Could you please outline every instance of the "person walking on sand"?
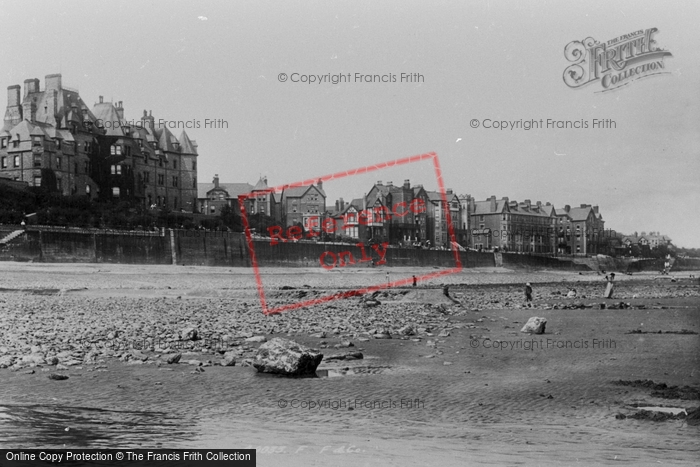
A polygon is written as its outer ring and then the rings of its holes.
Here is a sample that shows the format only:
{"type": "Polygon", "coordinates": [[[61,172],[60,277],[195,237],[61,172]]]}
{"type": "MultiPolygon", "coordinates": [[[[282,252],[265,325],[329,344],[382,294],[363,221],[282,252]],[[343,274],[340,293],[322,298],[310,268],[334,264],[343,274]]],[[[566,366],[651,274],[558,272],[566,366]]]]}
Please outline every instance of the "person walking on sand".
{"type": "Polygon", "coordinates": [[[533,292],[531,284],[528,281],[525,286],[525,292],[526,302],[527,306],[532,307],[532,292],[533,292]]]}
{"type": "Polygon", "coordinates": [[[387,285],[389,282],[389,273],[387,270],[385,275],[386,277],[387,285]]]}
{"type": "Polygon", "coordinates": [[[613,294],[614,286],[614,281],[615,275],[614,273],[610,273],[610,275],[606,275],[605,278],[607,282],[607,284],[604,295],[604,298],[612,298],[613,294]]]}

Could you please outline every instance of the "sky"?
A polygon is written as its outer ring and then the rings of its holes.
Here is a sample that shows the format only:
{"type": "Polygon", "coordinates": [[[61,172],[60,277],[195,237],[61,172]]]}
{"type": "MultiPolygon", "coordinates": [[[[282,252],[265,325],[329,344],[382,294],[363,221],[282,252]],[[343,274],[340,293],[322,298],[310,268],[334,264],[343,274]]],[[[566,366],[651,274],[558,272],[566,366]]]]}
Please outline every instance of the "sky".
{"type": "MultiPolygon", "coordinates": [[[[138,119],[147,108],[158,121],[199,123],[199,128],[185,130],[199,144],[198,177],[202,183],[219,174],[221,181],[254,183],[264,175],[272,187],[429,152],[437,153],[445,187],[481,200],[491,197],[550,202],[556,206],[598,205],[608,228],[624,233],[656,231],[669,235],[677,246],[700,247],[700,27],[700,1],[434,1],[167,1],[32,1],[0,2],[0,85],[5,87],[35,78],[61,72],[64,85],[77,89],[90,106],[100,97],[124,104],[126,119],[138,119]],[[602,42],[647,28],[657,28],[656,44],[673,55],[664,59],[666,72],[605,93],[598,82],[573,90],[563,82],[566,44],[591,37],[602,42]],[[588,122],[588,128],[486,129],[490,121],[541,120],[588,122]],[[349,74],[350,82],[299,83],[302,76],[349,74]],[[355,82],[355,74],[395,76],[394,82],[355,82]],[[615,121],[614,128],[591,128],[593,119],[615,121]],[[227,127],[204,128],[205,119],[226,121],[227,127]],[[400,82],[401,73],[422,75],[418,81],[400,82]]],[[[417,184],[437,190],[433,165],[417,163],[326,182],[327,204],[363,196],[377,180],[417,184]]]]}

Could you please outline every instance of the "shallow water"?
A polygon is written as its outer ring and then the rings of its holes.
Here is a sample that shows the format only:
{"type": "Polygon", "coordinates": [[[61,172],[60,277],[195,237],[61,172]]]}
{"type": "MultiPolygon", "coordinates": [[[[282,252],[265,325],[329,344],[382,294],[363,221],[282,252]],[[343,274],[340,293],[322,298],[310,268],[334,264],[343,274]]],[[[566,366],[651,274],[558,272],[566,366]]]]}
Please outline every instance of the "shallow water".
{"type": "Polygon", "coordinates": [[[136,448],[143,445],[150,446],[183,443],[193,438],[193,431],[186,428],[193,425],[163,412],[106,410],[86,407],[70,407],[48,404],[46,405],[0,405],[0,446],[10,446],[26,448],[61,448],[65,447],[114,448],[136,448]]]}
{"type": "Polygon", "coordinates": [[[635,409],[641,410],[655,412],[667,413],[677,415],[680,413],[686,413],[687,415],[686,409],[682,408],[671,407],[649,406],[640,406],[635,409]]]}

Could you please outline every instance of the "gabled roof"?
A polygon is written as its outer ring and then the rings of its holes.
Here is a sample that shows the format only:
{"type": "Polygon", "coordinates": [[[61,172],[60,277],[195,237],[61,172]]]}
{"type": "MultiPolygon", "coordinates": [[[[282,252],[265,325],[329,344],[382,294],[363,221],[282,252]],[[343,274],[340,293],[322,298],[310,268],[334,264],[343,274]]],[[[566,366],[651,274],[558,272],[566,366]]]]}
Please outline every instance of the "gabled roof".
{"type": "MultiPolygon", "coordinates": [[[[237,199],[239,195],[244,195],[248,194],[253,190],[253,186],[247,183],[219,183],[219,188],[222,189],[228,193],[228,198],[232,198],[237,199]]],[[[203,199],[207,198],[207,194],[213,190],[216,185],[213,183],[198,183],[197,185],[198,199],[203,199]]]]}
{"type": "Polygon", "coordinates": [[[309,190],[314,189],[320,193],[324,198],[326,197],[325,193],[322,189],[315,185],[310,185],[306,186],[302,186],[287,188],[283,190],[282,195],[282,200],[290,197],[295,198],[300,198],[304,196],[309,190]]]}
{"type": "Polygon", "coordinates": [[[572,221],[584,221],[588,219],[589,215],[593,212],[592,207],[588,206],[586,207],[571,208],[568,214],[572,221]]]}
{"type": "Polygon", "coordinates": [[[268,189],[267,178],[265,177],[260,177],[260,178],[253,188],[253,191],[263,191],[268,189]]]}
{"type": "Polygon", "coordinates": [[[491,200],[481,201],[475,202],[475,209],[473,214],[477,215],[494,214],[499,214],[504,212],[508,212],[507,203],[503,198],[499,200],[495,200],[496,204],[495,210],[491,210],[491,200]]]}

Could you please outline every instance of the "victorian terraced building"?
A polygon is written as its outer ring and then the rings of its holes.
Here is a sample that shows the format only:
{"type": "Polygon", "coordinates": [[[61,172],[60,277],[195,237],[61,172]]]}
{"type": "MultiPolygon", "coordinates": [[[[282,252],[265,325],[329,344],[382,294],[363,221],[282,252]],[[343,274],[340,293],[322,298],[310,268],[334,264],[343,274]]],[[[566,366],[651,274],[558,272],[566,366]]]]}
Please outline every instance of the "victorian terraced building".
{"type": "Polygon", "coordinates": [[[122,103],[104,102],[102,97],[90,110],[76,90],[63,86],[61,74],[46,75],[43,90],[38,79],[25,80],[23,94],[20,85],[9,86],[4,124],[0,136],[0,177],[54,190],[64,195],[80,195],[102,200],[129,201],[149,207],[189,212],[197,211],[197,145],[184,131],[176,138],[168,128],[156,126],[154,117],[145,111],[140,120],[130,121],[125,120],[122,103]]]}

